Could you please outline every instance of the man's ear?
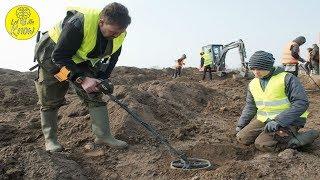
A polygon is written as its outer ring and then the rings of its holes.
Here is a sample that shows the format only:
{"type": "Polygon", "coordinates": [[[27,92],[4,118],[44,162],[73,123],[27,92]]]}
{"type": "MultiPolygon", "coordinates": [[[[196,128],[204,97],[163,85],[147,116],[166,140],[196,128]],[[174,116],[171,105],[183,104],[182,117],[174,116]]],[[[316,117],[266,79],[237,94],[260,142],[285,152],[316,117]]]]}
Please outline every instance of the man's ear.
{"type": "Polygon", "coordinates": [[[104,20],[103,19],[99,19],[99,26],[102,27],[104,22],[104,20]]]}

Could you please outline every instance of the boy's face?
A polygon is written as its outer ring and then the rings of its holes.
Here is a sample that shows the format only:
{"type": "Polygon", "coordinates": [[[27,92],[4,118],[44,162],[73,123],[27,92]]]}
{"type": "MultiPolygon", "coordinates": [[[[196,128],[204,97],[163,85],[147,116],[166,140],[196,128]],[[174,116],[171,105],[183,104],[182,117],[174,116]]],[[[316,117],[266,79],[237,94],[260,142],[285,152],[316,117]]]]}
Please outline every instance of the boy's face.
{"type": "Polygon", "coordinates": [[[258,78],[262,78],[269,74],[271,72],[268,70],[258,70],[260,69],[253,68],[252,71],[255,77],[258,78]]]}

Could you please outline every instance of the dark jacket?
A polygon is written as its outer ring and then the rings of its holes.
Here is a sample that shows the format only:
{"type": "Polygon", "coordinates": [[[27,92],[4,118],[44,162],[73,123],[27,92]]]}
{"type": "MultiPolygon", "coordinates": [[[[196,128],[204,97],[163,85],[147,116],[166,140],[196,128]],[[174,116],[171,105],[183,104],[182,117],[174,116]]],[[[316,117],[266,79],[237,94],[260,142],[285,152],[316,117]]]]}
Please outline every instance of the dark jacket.
{"type": "Polygon", "coordinates": [[[310,54],[310,58],[312,61],[319,62],[319,46],[318,48],[317,44],[314,44],[312,50],[310,54]]]}
{"type": "Polygon", "coordinates": [[[201,57],[200,66],[201,67],[205,66],[204,65],[204,58],[201,57]]]}
{"type": "Polygon", "coordinates": [[[299,54],[300,50],[300,46],[304,44],[306,41],[306,39],[302,36],[300,36],[298,37],[292,41],[298,44],[296,44],[291,46],[291,55],[296,59],[299,61],[304,62],[304,61],[300,56],[299,54]]]}
{"type": "MultiPolygon", "coordinates": [[[[94,69],[89,61],[84,62],[77,64],[72,60],[73,55],[75,54],[80,47],[84,36],[83,31],[83,23],[84,19],[83,14],[79,13],[75,11],[68,11],[66,16],[63,21],[62,26],[62,31],[59,38],[58,42],[55,44],[51,39],[50,44],[54,43],[54,49],[52,54],[53,62],[59,67],[66,66],[71,72],[70,80],[73,80],[80,76],[84,75],[84,71],[90,71],[90,69],[94,69]]],[[[111,54],[112,50],[112,40],[108,40],[103,37],[101,32],[98,27],[96,44],[92,51],[88,55],[89,58],[96,58],[103,57],[104,53],[111,54]]],[[[113,54],[109,60],[108,67],[103,71],[98,72],[98,78],[105,79],[109,77],[117,62],[119,56],[121,52],[121,47],[119,50],[113,54]]],[[[50,73],[55,73],[54,71],[50,73]]]]}
{"type": "MultiPolygon", "coordinates": [[[[309,101],[308,100],[307,95],[303,87],[298,78],[290,73],[285,76],[285,92],[291,104],[290,108],[280,113],[275,119],[282,127],[286,127],[292,125],[303,127],[305,123],[305,119],[300,117],[307,109],[309,105],[309,101]]],[[[257,112],[257,108],[253,97],[251,93],[249,87],[248,89],[245,107],[242,112],[241,116],[238,121],[237,126],[242,128],[246,126],[255,116],[257,112]]],[[[264,90],[267,84],[271,77],[280,73],[284,71],[282,68],[278,67],[273,70],[270,75],[265,78],[260,79],[260,83],[263,90],[264,90]]]]}

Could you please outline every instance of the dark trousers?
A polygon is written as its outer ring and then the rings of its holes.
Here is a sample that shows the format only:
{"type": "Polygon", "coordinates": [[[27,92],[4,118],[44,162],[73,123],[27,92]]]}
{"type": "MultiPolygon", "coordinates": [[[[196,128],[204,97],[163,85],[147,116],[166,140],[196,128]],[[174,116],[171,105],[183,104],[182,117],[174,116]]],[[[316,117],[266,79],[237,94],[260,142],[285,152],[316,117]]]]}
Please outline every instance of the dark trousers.
{"type": "Polygon", "coordinates": [[[206,76],[206,73],[209,72],[209,76],[210,80],[212,80],[212,76],[211,67],[212,66],[208,65],[206,67],[205,65],[203,72],[203,76],[202,80],[204,80],[206,76]]]}
{"type": "Polygon", "coordinates": [[[305,63],[304,66],[304,68],[307,74],[310,74],[312,69],[313,69],[313,67],[311,63],[305,63]]]}
{"type": "Polygon", "coordinates": [[[175,79],[178,75],[180,78],[181,74],[181,69],[183,68],[179,67],[176,67],[175,71],[173,75],[173,76],[175,79]]]}
{"type": "Polygon", "coordinates": [[[319,75],[319,62],[315,61],[311,61],[311,63],[316,75],[319,75]]]}

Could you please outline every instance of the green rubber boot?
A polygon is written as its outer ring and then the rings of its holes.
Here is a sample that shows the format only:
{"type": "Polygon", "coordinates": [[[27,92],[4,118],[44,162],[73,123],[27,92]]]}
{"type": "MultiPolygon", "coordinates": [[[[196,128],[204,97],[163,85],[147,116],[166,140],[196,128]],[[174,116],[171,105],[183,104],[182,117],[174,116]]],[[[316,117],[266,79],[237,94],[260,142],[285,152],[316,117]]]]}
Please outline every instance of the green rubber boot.
{"type": "Polygon", "coordinates": [[[42,131],[44,135],[45,141],[45,147],[46,151],[53,152],[59,152],[63,150],[62,146],[58,143],[57,138],[57,129],[58,111],[56,110],[52,111],[41,111],[41,125],[42,131]]]}
{"type": "Polygon", "coordinates": [[[300,147],[307,145],[309,145],[313,143],[315,139],[319,137],[319,132],[315,130],[310,130],[302,133],[298,133],[294,135],[296,136],[292,138],[288,143],[288,145],[289,147],[294,149],[300,147]]]}
{"type": "Polygon", "coordinates": [[[109,123],[108,114],[107,110],[105,106],[99,106],[101,107],[97,107],[89,108],[89,112],[92,120],[92,131],[95,135],[96,136],[95,141],[96,144],[106,144],[112,147],[117,148],[125,148],[129,145],[125,142],[114,138],[110,130],[109,123]]]}

